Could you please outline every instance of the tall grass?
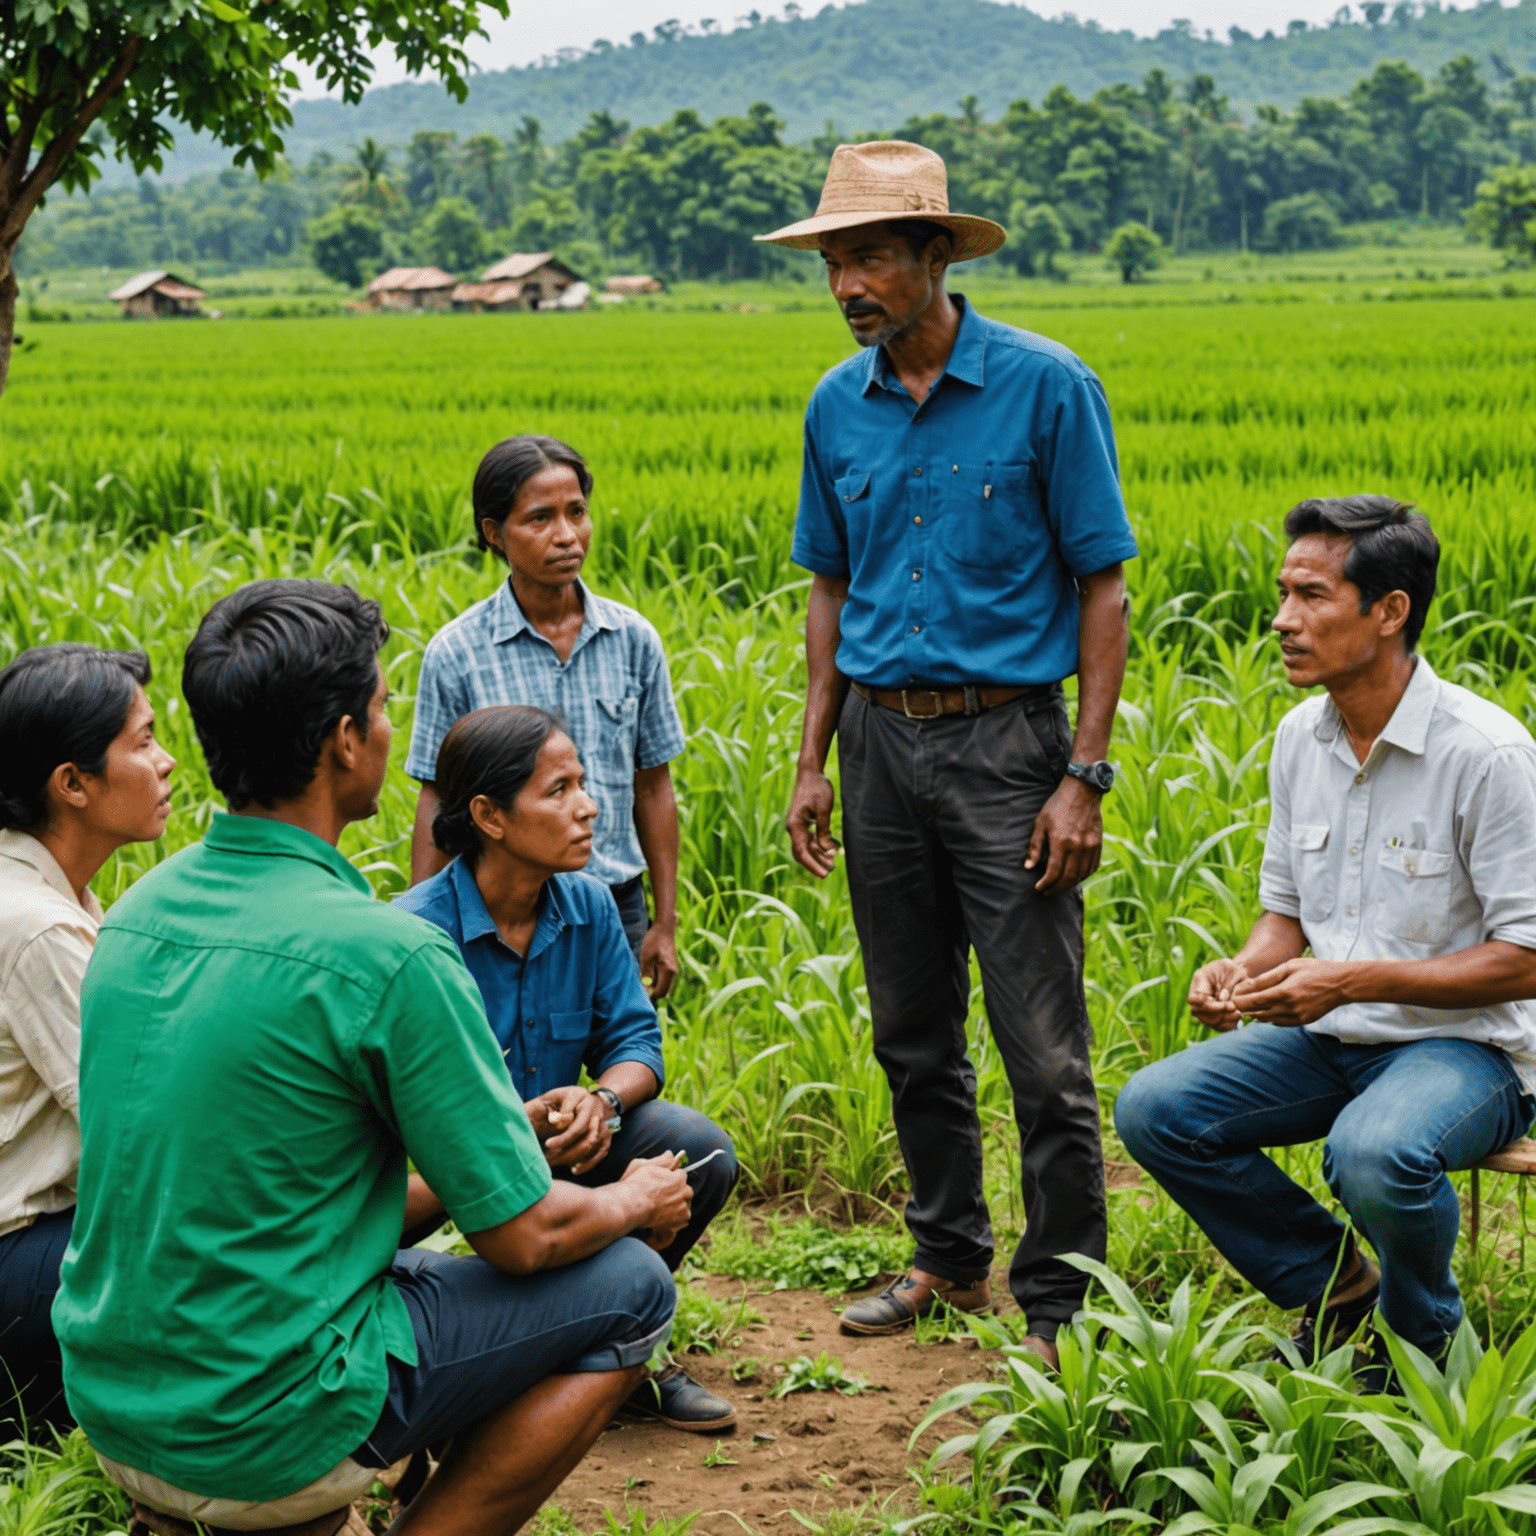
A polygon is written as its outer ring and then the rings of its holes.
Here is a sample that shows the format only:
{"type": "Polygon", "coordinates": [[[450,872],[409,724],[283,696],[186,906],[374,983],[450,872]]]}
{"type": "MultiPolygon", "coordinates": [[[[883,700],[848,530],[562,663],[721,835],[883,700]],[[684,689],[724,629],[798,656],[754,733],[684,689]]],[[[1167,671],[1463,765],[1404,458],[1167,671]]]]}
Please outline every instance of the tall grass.
{"type": "MultiPolygon", "coordinates": [[[[165,738],[179,759],[175,813],[161,846],[124,850],[97,882],[108,902],[151,863],[200,835],[217,804],[178,693],[181,650],[208,604],[243,581],[284,572],[344,581],[381,600],[395,632],[386,654],[398,740],[380,814],[343,843],[384,896],[403,888],[415,788],[400,772],[421,648],[440,625],[495,587],[499,571],[468,545],[467,483],[483,448],[513,430],[549,431],[581,446],[597,474],[591,582],[648,615],[666,642],[690,748],[674,767],[682,815],[682,983],[664,1011],[673,1092],[719,1117],[737,1139],[751,1189],[841,1196],[849,1212],[893,1202],[903,1181],[884,1080],[872,1057],[860,961],[842,874],[819,886],[791,865],[781,825],[799,730],[803,575],[788,563],[804,398],[849,344],[835,316],[596,314],[559,323],[398,321],[53,329],[18,362],[0,420],[0,661],[24,646],[67,637],[149,650],[165,738]]],[[[1275,722],[1294,702],[1268,635],[1281,513],[1303,495],[1377,488],[1418,502],[1434,519],[1446,548],[1440,595],[1422,646],[1437,669],[1536,721],[1529,611],[1536,598],[1536,301],[1493,304],[1053,312],[1050,326],[1104,376],[1119,427],[1127,496],[1144,554],[1132,566],[1133,650],[1114,750],[1123,773],[1106,805],[1108,857],[1088,892],[1088,975],[1101,1089],[1108,1100],[1135,1066],[1183,1047],[1196,1032],[1182,1001],[1194,967],[1240,941],[1255,912],[1257,863],[1267,817],[1266,757],[1275,722]]],[[[1008,1086],[988,1038],[977,988],[970,1023],[1000,1224],[1012,1224],[1008,1086]]],[[[1475,1275],[1480,1322],[1506,1330],[1529,1305],[1494,1234],[1475,1275]]]]}

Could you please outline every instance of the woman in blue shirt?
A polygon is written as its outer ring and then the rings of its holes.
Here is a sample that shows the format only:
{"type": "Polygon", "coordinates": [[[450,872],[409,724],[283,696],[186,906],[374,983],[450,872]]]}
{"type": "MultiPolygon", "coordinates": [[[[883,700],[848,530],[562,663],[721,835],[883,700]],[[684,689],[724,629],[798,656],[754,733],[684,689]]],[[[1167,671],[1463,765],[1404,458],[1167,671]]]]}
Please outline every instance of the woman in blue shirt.
{"type": "MultiPolygon", "coordinates": [[[[590,858],[598,807],[587,792],[580,756],[556,716],[532,706],[507,705],[477,710],[458,719],[441,743],[436,762],[438,805],[432,825],[433,842],[452,862],[396,901],[453,937],[480,989],[489,1020],[552,1170],[591,1186],[617,1181],[631,1160],[686,1152],[693,1194],[691,1221],[661,1255],[674,1271],[729,1196],[739,1172],[727,1134],[699,1112],[658,1099],[665,1070],[657,1015],[636,968],[613,894],[607,886],[580,873],[590,858]],[[584,1066],[593,1086],[578,1083],[584,1066]]],[[[675,1368],[642,1385],[631,1405],[681,1429],[715,1433],[736,1420],[731,1406],[675,1368]]]]}

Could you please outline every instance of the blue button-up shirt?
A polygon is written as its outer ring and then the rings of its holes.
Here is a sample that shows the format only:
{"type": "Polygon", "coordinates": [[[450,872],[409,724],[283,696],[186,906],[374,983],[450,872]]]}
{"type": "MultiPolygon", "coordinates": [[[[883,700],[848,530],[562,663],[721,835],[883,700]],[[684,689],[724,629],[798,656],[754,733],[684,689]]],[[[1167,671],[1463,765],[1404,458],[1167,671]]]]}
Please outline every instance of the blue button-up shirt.
{"type": "Polygon", "coordinates": [[[406,773],[421,781],[435,781],[437,753],[449,729],[465,713],[495,705],[530,704],[551,711],[565,719],[587,775],[588,789],[599,808],[588,874],[608,885],[622,884],[643,872],[646,866],[634,822],[634,775],[670,761],[684,751],[685,735],[673,698],[664,650],[656,629],[634,609],[599,596],[580,583],[585,618],[570,655],[562,664],[551,643],[529,623],[507,581],[438,632],[426,648],[421,667],[406,773]]]}
{"type": "Polygon", "coordinates": [[[481,896],[471,869],[458,857],[442,871],[396,898],[394,903],[444,930],[455,941],[480,991],[493,1032],[502,1047],[512,1083],[525,1102],[551,1089],[576,1084],[583,1064],[594,1079],[619,1062],[640,1062],[652,1069],[660,1086],[665,1079],[657,1014],[641,982],[611,890],[583,874],[556,874],[545,886],[536,927],[525,958],[505,943],[481,896]]]}
{"type": "Polygon", "coordinates": [[[1126,517],[1107,402],[1100,381],[1073,353],[1048,339],[983,317],[956,295],[962,319],[946,369],[921,405],[916,405],[892,371],[884,347],[867,349],[829,371],[813,393],[806,415],[802,489],[792,559],[812,572],[850,581],[836,660],[842,674],[872,687],[897,688],[919,683],[1023,685],[1055,682],[1077,670],[1079,605],[1075,581],[1139,553],[1126,517]]]}

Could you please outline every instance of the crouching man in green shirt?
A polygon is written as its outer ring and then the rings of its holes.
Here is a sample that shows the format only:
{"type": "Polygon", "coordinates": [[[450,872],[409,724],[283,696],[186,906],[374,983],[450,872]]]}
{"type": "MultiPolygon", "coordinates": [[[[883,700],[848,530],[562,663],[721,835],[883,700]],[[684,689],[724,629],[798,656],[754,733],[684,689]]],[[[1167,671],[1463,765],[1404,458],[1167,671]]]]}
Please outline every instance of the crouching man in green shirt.
{"type": "Polygon", "coordinates": [[[384,1465],[450,1438],[453,1446],[395,1528],[411,1535],[515,1532],[567,1475],[631,1391],[670,1325],[675,1292],[659,1253],[689,1220],[688,1182],[669,1157],[633,1163],[619,1183],[594,1189],[552,1179],[458,951],[444,933],[380,902],[335,845],[345,825],[374,815],[389,756],[386,684],[376,656],[388,633],[377,603],[321,581],[271,580],[245,587],[210,610],[187,652],[182,684],[213,780],[234,814],[216,816],[204,840],[146,874],[113,908],[103,926],[82,995],[80,1201],[54,1312],[69,1404],[110,1474],[155,1515],[240,1531],[294,1525],[327,1536],[384,1465]],[[446,1207],[479,1256],[397,1251],[403,1229],[446,1207]]]}

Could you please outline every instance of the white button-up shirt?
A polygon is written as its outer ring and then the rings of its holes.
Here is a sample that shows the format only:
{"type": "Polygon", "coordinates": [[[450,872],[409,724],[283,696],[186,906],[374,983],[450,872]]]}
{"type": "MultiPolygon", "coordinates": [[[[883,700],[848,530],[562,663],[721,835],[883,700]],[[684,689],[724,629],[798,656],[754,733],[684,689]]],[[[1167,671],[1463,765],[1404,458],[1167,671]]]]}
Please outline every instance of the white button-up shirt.
{"type": "Polygon", "coordinates": [[[0,1235],[29,1225],[37,1217],[75,1205],[80,1149],[78,1101],[81,985],[102,917],[101,908],[90,891],[82,907],[58,863],[43,844],[29,835],[0,829],[0,1235]]]}
{"type": "MultiPolygon", "coordinates": [[[[1536,741],[1507,711],[1458,686],[1440,680],[1420,657],[1404,695],[1363,764],[1357,760],[1341,715],[1327,694],[1307,699],[1281,720],[1270,761],[1271,818],[1261,872],[1260,895],[1264,910],[1299,919],[1314,957],[1331,961],[1420,960],[1499,940],[1536,950],[1536,741]]],[[[1536,1004],[1515,1001],[1479,1008],[1437,1009],[1380,1003],[1345,1004],[1308,1027],[1352,1043],[1405,1042],[1428,1036],[1464,1037],[1508,1052],[1528,1091],[1536,1091],[1536,1004]]]]}

